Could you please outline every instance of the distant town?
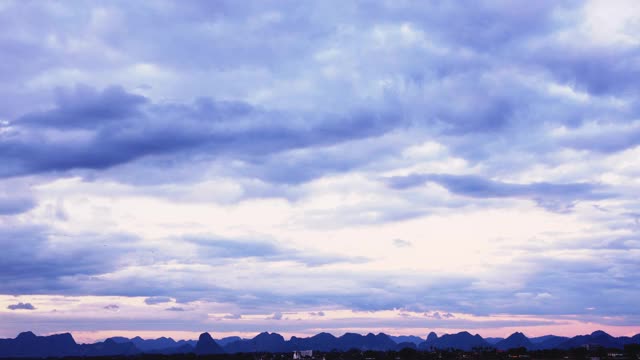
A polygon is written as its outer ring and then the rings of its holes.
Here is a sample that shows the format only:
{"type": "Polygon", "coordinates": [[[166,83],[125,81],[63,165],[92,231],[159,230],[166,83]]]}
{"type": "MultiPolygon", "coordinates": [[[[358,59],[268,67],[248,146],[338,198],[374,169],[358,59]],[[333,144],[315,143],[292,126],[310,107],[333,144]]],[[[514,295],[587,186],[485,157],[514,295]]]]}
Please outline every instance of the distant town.
{"type": "Polygon", "coordinates": [[[328,333],[321,333],[307,338],[293,337],[286,341],[280,334],[264,332],[250,339],[231,337],[215,339],[208,333],[201,334],[198,340],[176,340],[164,337],[153,339],[114,337],[91,344],[77,344],[70,333],[41,336],[28,332],[21,333],[15,339],[0,339],[0,358],[53,358],[84,359],[93,357],[101,358],[152,359],[184,359],[203,358],[207,359],[298,360],[409,360],[498,359],[559,359],[594,360],[640,360],[640,334],[630,337],[615,337],[603,331],[596,331],[590,334],[567,337],[551,335],[529,338],[519,331],[506,338],[485,338],[465,331],[439,336],[432,331],[425,339],[418,336],[393,336],[382,333],[364,335],[353,333],[346,333],[338,337],[328,333]]]}

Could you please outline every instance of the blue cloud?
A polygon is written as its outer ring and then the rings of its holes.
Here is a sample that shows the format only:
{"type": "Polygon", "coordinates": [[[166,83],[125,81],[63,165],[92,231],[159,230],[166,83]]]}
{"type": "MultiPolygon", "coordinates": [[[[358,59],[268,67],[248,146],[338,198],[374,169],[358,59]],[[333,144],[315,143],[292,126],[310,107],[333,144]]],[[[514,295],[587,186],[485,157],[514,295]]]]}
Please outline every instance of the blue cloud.
{"type": "Polygon", "coordinates": [[[0,246],[3,250],[0,254],[0,292],[7,294],[22,294],[64,293],[76,287],[67,283],[66,279],[107,273],[115,270],[120,267],[129,250],[136,246],[135,239],[125,235],[103,236],[92,234],[82,234],[76,243],[62,248],[51,246],[49,228],[38,226],[19,226],[8,228],[0,225],[0,246]]]}
{"type": "Polygon", "coordinates": [[[175,307],[170,307],[164,310],[168,311],[177,312],[182,312],[187,311],[182,307],[177,307],[173,306],[175,307]]]}
{"type": "Polygon", "coordinates": [[[36,308],[30,303],[24,303],[20,302],[16,304],[12,304],[8,306],[7,305],[7,309],[12,310],[35,310],[36,308]]]}
{"type": "Polygon", "coordinates": [[[23,213],[28,211],[35,207],[36,203],[34,199],[28,197],[20,196],[8,196],[0,193],[0,216],[5,215],[13,215],[23,213]]]}
{"type": "Polygon", "coordinates": [[[411,175],[389,178],[388,183],[393,188],[401,190],[419,186],[427,182],[434,182],[444,187],[449,191],[455,194],[476,198],[526,198],[534,200],[541,206],[551,210],[561,211],[571,207],[573,202],[581,200],[596,200],[614,197],[614,193],[608,192],[599,185],[588,183],[575,183],[559,184],[542,182],[526,184],[509,183],[490,180],[479,176],[467,175],[427,174],[411,174],[411,175]]]}
{"type": "Polygon", "coordinates": [[[58,128],[62,129],[69,128],[99,128],[111,122],[121,122],[141,116],[140,107],[149,101],[144,96],[127,93],[122,87],[112,86],[100,91],[85,85],[71,90],[59,88],[56,93],[56,106],[51,110],[27,114],[16,121],[18,125],[58,128]]]}
{"type": "Polygon", "coordinates": [[[52,110],[27,114],[11,124],[8,132],[13,135],[0,139],[1,158],[8,166],[0,172],[0,176],[10,176],[53,171],[64,171],[79,168],[102,169],[129,162],[145,156],[172,154],[189,151],[221,156],[256,157],[291,149],[328,145],[359,138],[378,135],[391,130],[396,126],[392,113],[379,113],[367,111],[357,111],[344,115],[327,114],[320,122],[314,114],[299,114],[310,119],[304,126],[279,120],[293,118],[296,114],[272,112],[255,108],[246,103],[238,102],[218,102],[208,99],[199,99],[192,104],[147,104],[145,110],[140,107],[148,101],[144,97],[126,92],[120,87],[111,87],[99,92],[89,87],[80,87],[74,92],[66,92],[52,110]],[[85,128],[89,133],[79,139],[74,136],[70,138],[50,139],[45,135],[49,128],[64,130],[71,127],[85,128]]]}
{"type": "Polygon", "coordinates": [[[257,258],[266,261],[293,261],[312,267],[340,263],[363,263],[369,260],[359,256],[338,255],[317,253],[313,254],[283,246],[271,241],[261,240],[233,239],[228,239],[215,237],[199,236],[197,237],[191,236],[186,238],[187,242],[197,245],[199,254],[203,255],[203,259],[209,259],[206,261],[215,261],[223,259],[233,260],[245,258],[257,258]]]}
{"type": "Polygon", "coordinates": [[[145,299],[144,302],[148,305],[153,305],[158,304],[171,302],[173,300],[169,297],[161,296],[157,296],[155,297],[150,297],[145,299]]]}

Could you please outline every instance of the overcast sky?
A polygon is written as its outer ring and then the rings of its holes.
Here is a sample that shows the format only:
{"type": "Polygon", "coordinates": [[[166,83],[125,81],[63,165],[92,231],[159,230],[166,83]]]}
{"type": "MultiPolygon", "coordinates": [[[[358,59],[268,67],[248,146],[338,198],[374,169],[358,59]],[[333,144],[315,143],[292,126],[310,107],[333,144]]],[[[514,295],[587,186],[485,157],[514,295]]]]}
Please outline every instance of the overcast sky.
{"type": "Polygon", "coordinates": [[[114,334],[192,338],[207,330],[215,337],[275,330],[287,336],[346,331],[421,335],[466,330],[486,336],[505,336],[518,329],[529,335],[576,335],[602,329],[619,336],[640,333],[640,28],[639,1],[471,1],[467,3],[436,1],[46,1],[0,0],[0,337],[12,337],[26,329],[41,334],[69,331],[84,342],[114,334]]]}

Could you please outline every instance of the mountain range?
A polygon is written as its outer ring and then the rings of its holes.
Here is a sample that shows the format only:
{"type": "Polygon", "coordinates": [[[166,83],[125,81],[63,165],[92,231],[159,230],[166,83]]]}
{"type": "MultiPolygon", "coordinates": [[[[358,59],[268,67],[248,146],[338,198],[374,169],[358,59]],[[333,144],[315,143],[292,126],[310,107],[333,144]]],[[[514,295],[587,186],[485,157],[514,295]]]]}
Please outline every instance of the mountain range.
{"type": "Polygon", "coordinates": [[[412,348],[426,351],[456,349],[468,351],[479,348],[505,350],[516,348],[525,348],[529,350],[560,349],[568,349],[585,346],[599,346],[607,348],[622,348],[628,344],[640,344],[640,334],[630,337],[614,337],[603,331],[596,331],[590,334],[576,336],[571,338],[551,335],[529,338],[519,331],[506,338],[483,338],[479,335],[464,331],[456,334],[446,334],[439,337],[432,331],[425,339],[415,336],[390,336],[384,333],[363,335],[354,333],[347,333],[339,337],[326,333],[322,333],[304,338],[292,336],[288,341],[281,334],[264,332],[251,339],[243,339],[239,337],[229,337],[216,340],[208,333],[201,334],[198,340],[178,340],[164,337],[153,339],[115,337],[91,344],[77,344],[70,333],[45,336],[37,336],[31,332],[20,333],[15,339],[0,339],[0,358],[35,357],[90,356],[130,355],[143,353],[156,354],[172,354],[185,353],[206,354],[268,352],[289,352],[299,350],[329,351],[334,350],[344,351],[353,349],[364,350],[400,350],[404,348],[412,348]]]}

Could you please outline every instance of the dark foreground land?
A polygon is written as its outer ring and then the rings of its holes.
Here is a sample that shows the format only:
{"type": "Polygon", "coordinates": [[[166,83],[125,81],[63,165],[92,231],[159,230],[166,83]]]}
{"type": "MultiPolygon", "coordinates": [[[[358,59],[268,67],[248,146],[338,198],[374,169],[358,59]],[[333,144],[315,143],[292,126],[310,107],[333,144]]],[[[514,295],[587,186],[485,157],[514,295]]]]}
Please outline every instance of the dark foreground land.
{"type": "MultiPolygon", "coordinates": [[[[501,351],[493,349],[479,349],[472,351],[451,350],[447,351],[422,351],[408,348],[398,351],[367,351],[353,350],[349,351],[315,352],[313,357],[306,357],[301,360],[532,360],[541,359],[584,360],[640,360],[640,345],[632,344],[620,349],[599,347],[590,349],[584,347],[567,350],[546,350],[528,351],[524,348],[511,349],[507,351],[501,351]]],[[[47,358],[48,359],[81,360],[218,360],[293,360],[293,353],[244,353],[232,354],[198,355],[191,353],[170,355],[154,354],[144,354],[124,356],[79,357],[47,358]]],[[[24,360],[29,358],[19,358],[24,360]]]]}

